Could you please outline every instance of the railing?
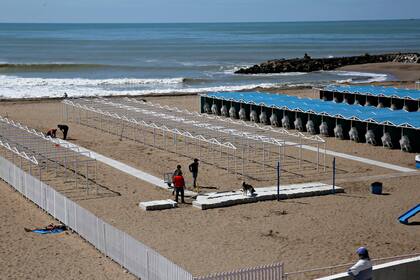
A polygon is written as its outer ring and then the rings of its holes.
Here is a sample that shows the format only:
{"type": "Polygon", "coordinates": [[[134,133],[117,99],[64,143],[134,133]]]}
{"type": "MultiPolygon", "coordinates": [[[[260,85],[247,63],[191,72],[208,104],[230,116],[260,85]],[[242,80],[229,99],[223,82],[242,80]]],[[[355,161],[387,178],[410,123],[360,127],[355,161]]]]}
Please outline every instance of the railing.
{"type": "MultiPolygon", "coordinates": [[[[282,279],[289,280],[295,280],[312,279],[323,276],[332,275],[345,271],[352,266],[355,262],[351,263],[341,264],[337,265],[324,267],[298,271],[294,272],[285,273],[282,279]]],[[[402,260],[409,258],[416,257],[420,256],[420,253],[414,253],[412,254],[400,255],[396,256],[388,257],[373,259],[371,260],[373,265],[378,265],[386,263],[391,261],[402,260]]]]}
{"type": "Polygon", "coordinates": [[[41,208],[66,225],[76,232],[82,237],[89,242],[101,252],[118,263],[136,276],[142,279],[159,280],[193,280],[192,274],[175,264],[152,249],[143,244],[124,232],[119,230],[96,216],[44,183],[18,167],[11,162],[0,156],[0,177],[10,185],[41,208]]]}
{"type": "Polygon", "coordinates": [[[283,263],[275,263],[275,264],[259,266],[258,267],[248,268],[241,269],[229,272],[224,272],[207,275],[208,276],[195,277],[194,280],[254,280],[279,280],[283,279],[283,263]]]}

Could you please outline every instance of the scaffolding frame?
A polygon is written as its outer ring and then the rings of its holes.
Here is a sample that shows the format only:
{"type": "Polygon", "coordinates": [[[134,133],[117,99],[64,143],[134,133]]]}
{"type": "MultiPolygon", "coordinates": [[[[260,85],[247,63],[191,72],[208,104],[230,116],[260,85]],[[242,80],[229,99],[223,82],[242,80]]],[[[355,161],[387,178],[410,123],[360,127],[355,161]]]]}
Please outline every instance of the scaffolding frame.
{"type": "Polygon", "coordinates": [[[106,132],[139,142],[159,149],[184,155],[190,158],[199,158],[203,162],[213,165],[237,176],[261,179],[274,175],[277,161],[281,161],[283,169],[287,172],[287,168],[306,170],[311,168],[319,172],[322,165],[325,171],[325,141],[318,136],[307,136],[298,132],[291,132],[281,129],[224,118],[211,116],[167,106],[140,101],[130,98],[107,99],[103,98],[87,99],[81,99],[63,100],[62,113],[63,120],[74,121],[80,124],[96,128],[106,132]],[[303,145],[312,145],[318,146],[314,162],[303,156],[303,145]],[[322,164],[320,146],[323,146],[324,155],[322,164]]]}
{"type": "Polygon", "coordinates": [[[50,176],[57,177],[64,176],[64,182],[73,181],[76,189],[80,186],[85,187],[87,195],[91,186],[89,182],[96,182],[97,168],[97,162],[88,151],[83,151],[76,146],[67,142],[44,135],[44,134],[12,120],[4,117],[0,117],[0,145],[10,152],[19,156],[29,162],[29,172],[38,175],[40,180],[50,176]],[[37,168],[36,173],[32,168],[33,166],[37,168]]]}

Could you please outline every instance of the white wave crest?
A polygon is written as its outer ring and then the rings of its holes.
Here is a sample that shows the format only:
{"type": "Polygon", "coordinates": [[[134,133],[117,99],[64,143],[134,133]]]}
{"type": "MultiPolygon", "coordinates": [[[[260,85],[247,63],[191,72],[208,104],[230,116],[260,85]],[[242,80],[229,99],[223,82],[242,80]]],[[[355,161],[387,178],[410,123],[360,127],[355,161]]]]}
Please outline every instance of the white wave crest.
{"type": "MultiPolygon", "coordinates": [[[[0,76],[0,97],[9,99],[22,98],[47,98],[62,97],[65,93],[70,97],[95,96],[141,95],[150,94],[165,94],[188,93],[195,93],[219,91],[234,91],[249,90],[257,88],[275,88],[287,86],[286,84],[268,83],[240,85],[205,87],[200,87],[194,88],[170,85],[157,87],[151,89],[137,90],[116,90],[109,87],[101,87],[100,85],[104,80],[98,83],[99,79],[93,81],[77,79],[73,80],[69,79],[55,79],[23,78],[17,78],[13,79],[9,76],[0,76]]],[[[118,81],[117,84],[114,80],[113,85],[122,83],[126,84],[126,82],[118,81]]],[[[156,79],[152,80],[156,83],[156,79]]]]}
{"type": "Polygon", "coordinates": [[[20,87],[24,86],[29,87],[52,86],[60,86],[64,87],[71,86],[77,86],[81,87],[86,86],[107,86],[130,85],[162,84],[183,84],[184,78],[153,79],[140,79],[132,78],[110,79],[97,79],[69,78],[60,79],[48,78],[27,78],[12,76],[0,75],[0,82],[1,87],[20,87]]]}
{"type": "Polygon", "coordinates": [[[339,80],[335,82],[342,83],[352,82],[355,83],[364,83],[381,82],[385,81],[389,78],[387,74],[379,73],[355,72],[357,71],[329,71],[339,76],[352,76],[361,77],[365,77],[368,79],[356,79],[358,80],[352,79],[339,80]]]}
{"type": "Polygon", "coordinates": [[[309,73],[305,72],[286,72],[282,73],[276,73],[258,74],[247,74],[245,75],[258,76],[266,77],[269,76],[299,76],[306,75],[309,73]]]}
{"type": "Polygon", "coordinates": [[[244,65],[240,66],[222,66],[220,67],[220,71],[221,71],[225,74],[233,74],[237,71],[242,68],[247,68],[253,66],[251,65],[244,65]]]}

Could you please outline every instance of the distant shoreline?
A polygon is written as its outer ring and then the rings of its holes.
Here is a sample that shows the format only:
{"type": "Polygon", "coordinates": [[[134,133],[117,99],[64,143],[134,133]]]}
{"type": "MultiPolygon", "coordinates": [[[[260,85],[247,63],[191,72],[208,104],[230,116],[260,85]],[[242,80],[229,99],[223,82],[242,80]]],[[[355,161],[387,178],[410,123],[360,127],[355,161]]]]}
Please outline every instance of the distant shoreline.
{"type": "Polygon", "coordinates": [[[413,21],[419,21],[420,18],[410,18],[408,19],[359,19],[337,20],[312,20],[306,21],[302,20],[278,21],[231,21],[229,22],[225,21],[221,21],[207,22],[209,21],[195,22],[182,21],[174,22],[169,21],[167,22],[28,22],[11,22],[13,21],[5,22],[0,22],[0,24],[10,25],[11,24],[19,24],[23,25],[27,24],[34,25],[32,24],[43,25],[110,25],[108,24],[117,25],[170,25],[177,24],[181,25],[188,24],[253,24],[280,23],[278,24],[287,23],[323,23],[346,22],[378,22],[413,21]]]}

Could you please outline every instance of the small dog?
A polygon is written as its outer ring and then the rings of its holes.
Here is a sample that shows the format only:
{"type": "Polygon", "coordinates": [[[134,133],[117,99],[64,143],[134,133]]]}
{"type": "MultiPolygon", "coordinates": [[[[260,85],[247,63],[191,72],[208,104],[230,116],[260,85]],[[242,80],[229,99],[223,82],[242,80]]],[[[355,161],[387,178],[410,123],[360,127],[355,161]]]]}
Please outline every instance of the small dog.
{"type": "Polygon", "coordinates": [[[251,196],[255,193],[255,190],[253,186],[249,184],[246,184],[244,181],[242,184],[242,189],[245,195],[247,195],[247,194],[251,196]]]}

